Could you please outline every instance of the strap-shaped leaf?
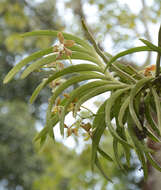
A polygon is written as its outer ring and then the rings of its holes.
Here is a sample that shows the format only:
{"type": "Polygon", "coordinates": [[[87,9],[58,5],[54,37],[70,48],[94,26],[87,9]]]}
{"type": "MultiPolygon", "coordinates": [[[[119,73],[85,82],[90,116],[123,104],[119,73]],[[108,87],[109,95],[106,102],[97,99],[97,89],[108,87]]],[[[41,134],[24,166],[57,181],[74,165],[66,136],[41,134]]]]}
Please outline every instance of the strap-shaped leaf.
{"type": "Polygon", "coordinates": [[[53,137],[54,139],[53,127],[58,123],[59,119],[57,114],[56,113],[52,119],[52,125],[49,126],[51,127],[47,126],[46,126],[38,133],[34,139],[34,141],[37,141],[43,139],[44,141],[49,133],[50,138],[51,136],[53,140],[53,137]],[[52,132],[53,134],[51,134],[51,130],[52,132]]]}
{"type": "Polygon", "coordinates": [[[148,174],[148,170],[147,163],[144,152],[141,150],[137,148],[136,151],[137,154],[140,161],[141,161],[142,167],[144,174],[144,179],[147,180],[148,174]]]}
{"type": "MultiPolygon", "coordinates": [[[[36,141],[45,137],[46,138],[49,133],[49,136],[51,136],[51,131],[53,131],[53,127],[59,122],[59,118],[57,112],[55,115],[54,113],[49,123],[51,125],[45,125],[45,126],[38,134],[34,139],[36,141]]],[[[65,102],[66,104],[67,98],[65,98],[61,101],[60,106],[64,106],[65,102]]]]}
{"type": "Polygon", "coordinates": [[[89,51],[88,49],[76,44],[76,45],[71,46],[73,47],[69,47],[67,48],[73,51],[84,53],[85,53],[93,57],[95,57],[95,54],[94,53],[89,51]]]}
{"type": "Polygon", "coordinates": [[[120,143],[124,145],[124,144],[130,147],[132,147],[132,145],[131,145],[126,141],[119,136],[114,129],[111,122],[111,109],[117,99],[118,98],[124,93],[128,90],[129,90],[129,86],[128,88],[126,88],[118,90],[112,94],[108,100],[107,101],[105,108],[105,120],[109,130],[112,136],[117,139],[120,143]]]}
{"type": "Polygon", "coordinates": [[[126,72],[125,72],[118,67],[114,64],[111,65],[111,70],[117,73],[120,78],[126,81],[126,83],[135,83],[136,82],[135,78],[132,78],[134,77],[130,75],[126,72]]]}
{"type": "Polygon", "coordinates": [[[130,148],[126,146],[123,146],[125,156],[126,160],[127,166],[130,167],[130,161],[131,155],[130,148]]]}
{"type": "Polygon", "coordinates": [[[102,156],[107,160],[113,162],[113,160],[111,156],[105,152],[100,148],[98,146],[98,149],[97,149],[101,156],[102,156]]]}
{"type": "Polygon", "coordinates": [[[155,104],[157,113],[158,125],[161,132],[161,103],[158,95],[155,88],[152,88],[152,92],[154,99],[155,104]]]}
{"type": "MultiPolygon", "coordinates": [[[[54,128],[52,127],[56,127],[55,126],[60,120],[60,113],[52,113],[48,119],[48,121],[46,123],[46,127],[48,128],[48,132],[52,129],[54,128]]],[[[62,108],[63,108],[66,103],[68,100],[68,98],[63,98],[60,103],[59,105],[61,109],[62,108]]],[[[65,115],[69,113],[68,109],[65,114],[65,115]]],[[[50,105],[50,102],[49,103],[50,105]]]]}
{"type": "Polygon", "coordinates": [[[111,182],[112,183],[113,183],[111,179],[107,176],[103,169],[99,160],[97,156],[96,157],[95,164],[105,179],[111,182]]]}
{"type": "Polygon", "coordinates": [[[144,145],[140,144],[144,142],[142,140],[142,142],[138,140],[135,133],[134,132],[133,126],[134,124],[132,119],[129,113],[128,118],[128,123],[127,121],[128,127],[128,131],[132,141],[133,142],[135,151],[142,165],[142,166],[144,173],[144,178],[147,179],[148,174],[148,170],[146,161],[144,153],[146,150],[146,152],[149,151],[145,149],[147,149],[144,145]]]}
{"type": "Polygon", "coordinates": [[[53,52],[53,48],[51,47],[46,49],[45,49],[34,53],[20,61],[20,62],[13,67],[5,77],[3,82],[6,83],[8,83],[21,69],[22,68],[26,65],[32,61],[37,59],[43,56],[53,52]]]}
{"type": "Polygon", "coordinates": [[[88,93],[91,89],[96,87],[101,86],[106,84],[106,81],[94,81],[92,82],[91,82],[79,87],[72,91],[72,92],[65,105],[63,110],[61,114],[61,118],[60,125],[61,133],[63,136],[64,130],[64,125],[65,115],[68,108],[70,104],[76,97],[77,99],[79,94],[79,98],[80,97],[87,93],[88,90],[88,93]]]}
{"type": "Polygon", "coordinates": [[[153,167],[157,169],[157,170],[161,172],[161,166],[155,161],[150,153],[146,153],[146,156],[149,161],[153,167]]]}
{"type": "Polygon", "coordinates": [[[132,65],[127,64],[123,64],[119,62],[116,62],[112,64],[115,65],[120,69],[125,72],[137,79],[145,78],[144,77],[144,75],[138,72],[137,68],[136,70],[132,65]]]}
{"type": "Polygon", "coordinates": [[[146,131],[147,136],[148,136],[155,142],[160,142],[161,144],[161,140],[147,128],[146,131]]]}
{"type": "Polygon", "coordinates": [[[142,39],[140,39],[142,42],[150,48],[151,48],[151,50],[158,52],[161,54],[161,47],[157,46],[156,46],[150,42],[146,40],[142,39]]]}
{"type": "Polygon", "coordinates": [[[157,125],[153,119],[152,116],[151,110],[152,108],[150,106],[150,102],[149,97],[144,99],[146,100],[143,102],[145,102],[144,106],[145,104],[145,113],[144,111],[146,119],[151,128],[157,133],[157,135],[161,136],[160,135],[160,132],[157,125]]]}
{"type": "Polygon", "coordinates": [[[77,64],[79,65],[74,65],[67,67],[60,71],[55,72],[55,73],[46,80],[39,84],[38,86],[33,93],[31,98],[30,101],[31,102],[33,102],[36,98],[42,89],[51,82],[56,79],[62,76],[64,76],[68,74],[81,72],[82,71],[94,71],[101,72],[101,69],[98,67],[94,65],[88,64],[77,64]]]}
{"type": "Polygon", "coordinates": [[[137,47],[126,50],[119,53],[112,57],[109,61],[105,69],[105,70],[114,62],[119,58],[124,56],[127,55],[138,52],[145,51],[152,51],[152,49],[146,46],[139,46],[141,47],[137,47]]]}
{"type": "Polygon", "coordinates": [[[106,100],[99,108],[97,111],[96,115],[93,122],[93,127],[94,131],[92,135],[92,149],[91,164],[92,170],[93,170],[96,157],[96,155],[98,147],[100,140],[101,137],[103,133],[105,128],[106,128],[105,119],[105,108],[106,100]]]}
{"type": "Polygon", "coordinates": [[[115,137],[113,140],[113,149],[116,163],[117,163],[121,170],[125,170],[125,169],[122,163],[121,162],[120,157],[118,151],[119,153],[118,148],[118,141],[115,137]]]}
{"type": "Polygon", "coordinates": [[[49,128],[45,127],[35,136],[34,141],[37,141],[42,138],[46,138],[48,130],[48,129],[49,128]]]}
{"type": "MultiPolygon", "coordinates": [[[[46,116],[47,115],[46,121],[48,121],[48,119],[50,116],[51,111],[52,107],[55,102],[56,98],[67,88],[72,85],[79,82],[91,79],[104,79],[104,80],[107,78],[102,75],[95,72],[89,71],[88,74],[81,74],[77,76],[75,76],[69,79],[63,83],[55,90],[53,94],[50,98],[49,104],[47,112],[46,116]]],[[[106,81],[107,85],[110,81],[106,81]]]]}
{"type": "MultiPolygon", "coordinates": [[[[95,81],[90,83],[89,83],[79,87],[70,93],[69,95],[70,98],[68,98],[64,98],[61,102],[60,105],[63,109],[62,110],[62,114],[60,115],[56,114],[55,113],[53,117],[51,114],[51,116],[48,120],[47,124],[46,125],[49,131],[50,130],[60,121],[61,123],[62,118],[61,116],[63,113],[64,117],[71,111],[67,109],[65,109],[66,104],[67,105],[69,101],[69,99],[71,98],[72,100],[71,100],[69,104],[76,98],[80,98],[82,95],[82,93],[87,93],[89,89],[98,85],[104,84],[108,81],[95,81]],[[77,93],[76,91],[77,89],[77,93]]],[[[64,125],[61,127],[64,128],[64,125]]],[[[64,130],[62,133],[63,134],[64,130]]],[[[49,103],[50,105],[50,102],[49,103]]]]}
{"type": "MultiPolygon", "coordinates": [[[[22,37],[37,36],[48,36],[57,37],[57,35],[59,31],[49,30],[40,30],[38,31],[34,31],[25,33],[21,35],[22,37]]],[[[78,37],[77,36],[62,32],[63,35],[66,40],[74,40],[75,42],[76,43],[84,47],[85,48],[91,50],[89,51],[93,50],[92,46],[89,45],[86,40],[81,39],[78,37]]]]}
{"type": "Polygon", "coordinates": [[[87,94],[86,94],[79,99],[75,106],[74,112],[74,116],[75,116],[81,105],[86,101],[92,98],[93,97],[98,95],[109,91],[123,88],[128,87],[125,85],[110,85],[109,84],[99,87],[96,88],[92,90],[87,94]]]}
{"type": "MultiPolygon", "coordinates": [[[[50,55],[39,60],[35,62],[28,66],[22,74],[21,77],[23,79],[27,77],[30,73],[37,69],[39,69],[43,66],[55,61],[56,61],[56,56],[58,55],[54,54],[52,55],[50,55]]],[[[99,61],[95,58],[92,57],[87,54],[78,52],[73,52],[71,56],[71,59],[75,59],[84,60],[90,61],[94,63],[99,64],[99,61]]],[[[61,60],[65,60],[67,59],[68,61],[69,57],[64,55],[59,59],[61,60]]]]}
{"type": "Polygon", "coordinates": [[[128,97],[124,102],[121,107],[118,115],[118,122],[120,126],[120,127],[124,127],[123,120],[125,113],[129,105],[130,99],[130,97],[128,97]]]}
{"type": "Polygon", "coordinates": [[[131,91],[130,94],[130,98],[129,109],[131,116],[138,128],[142,131],[143,129],[141,124],[138,118],[134,108],[134,103],[135,97],[139,92],[145,85],[145,84],[151,80],[152,80],[152,77],[148,77],[144,78],[138,81],[131,91]]]}
{"type": "MultiPolygon", "coordinates": [[[[116,124],[116,128],[117,126],[116,130],[117,134],[122,138],[127,141],[127,139],[125,131],[125,127],[121,127],[119,124],[118,119],[118,113],[116,117],[115,116],[116,124]]],[[[121,144],[122,145],[126,160],[128,168],[129,166],[130,168],[130,155],[131,157],[130,148],[128,146],[121,144]]],[[[125,169],[123,166],[122,167],[125,169]]],[[[125,98],[126,100],[126,97],[125,98]]]]}
{"type": "Polygon", "coordinates": [[[40,92],[44,87],[46,84],[46,80],[43,79],[42,81],[36,88],[32,94],[32,96],[30,98],[30,103],[32,104],[35,100],[40,92]]]}

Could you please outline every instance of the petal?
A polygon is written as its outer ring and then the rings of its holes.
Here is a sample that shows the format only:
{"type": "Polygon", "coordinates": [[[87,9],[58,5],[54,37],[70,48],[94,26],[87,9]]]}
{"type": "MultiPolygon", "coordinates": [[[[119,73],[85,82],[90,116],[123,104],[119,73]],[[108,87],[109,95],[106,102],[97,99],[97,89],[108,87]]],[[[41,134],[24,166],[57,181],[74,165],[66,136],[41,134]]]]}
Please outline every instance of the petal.
{"type": "Polygon", "coordinates": [[[73,46],[75,42],[72,40],[66,40],[64,44],[65,47],[72,47],[73,46]]]}
{"type": "Polygon", "coordinates": [[[62,52],[59,52],[58,57],[57,55],[56,60],[59,60],[62,56],[62,52]]]}
{"type": "Polygon", "coordinates": [[[62,33],[60,31],[57,35],[60,42],[60,43],[64,44],[64,38],[62,33]]]}
{"type": "Polygon", "coordinates": [[[67,130],[67,137],[71,136],[72,132],[72,131],[69,127],[67,130]]]}
{"type": "Polygon", "coordinates": [[[65,55],[70,56],[72,55],[72,51],[66,48],[64,48],[65,54],[65,55]]]}

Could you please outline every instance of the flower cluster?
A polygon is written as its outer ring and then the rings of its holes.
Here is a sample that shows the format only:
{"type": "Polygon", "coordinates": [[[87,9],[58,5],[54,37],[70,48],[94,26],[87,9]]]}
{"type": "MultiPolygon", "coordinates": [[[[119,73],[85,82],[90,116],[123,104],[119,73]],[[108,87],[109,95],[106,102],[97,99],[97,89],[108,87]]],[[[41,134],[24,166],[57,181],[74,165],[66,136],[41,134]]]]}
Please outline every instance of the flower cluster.
{"type": "Polygon", "coordinates": [[[53,51],[58,53],[58,57],[57,55],[56,60],[59,60],[62,56],[64,54],[69,57],[71,56],[72,52],[71,50],[66,47],[71,47],[73,46],[75,42],[72,40],[65,40],[63,35],[60,31],[57,36],[59,40],[59,45],[55,45],[53,48],[53,51]]]}
{"type": "Polygon", "coordinates": [[[147,76],[153,76],[155,72],[156,68],[156,66],[155,65],[151,65],[151,66],[146,67],[144,71],[144,75],[147,76]]]}

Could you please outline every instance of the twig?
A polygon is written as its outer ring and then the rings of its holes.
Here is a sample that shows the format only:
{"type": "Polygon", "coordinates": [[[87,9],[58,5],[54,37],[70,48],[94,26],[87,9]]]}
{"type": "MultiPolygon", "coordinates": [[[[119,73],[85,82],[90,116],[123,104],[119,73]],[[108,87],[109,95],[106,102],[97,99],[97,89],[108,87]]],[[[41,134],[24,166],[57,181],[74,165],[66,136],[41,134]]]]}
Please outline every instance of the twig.
{"type": "MultiPolygon", "coordinates": [[[[155,74],[157,78],[159,76],[160,70],[160,61],[161,55],[158,51],[156,63],[156,74],[155,74]]],[[[161,48],[161,24],[160,26],[158,36],[158,46],[160,46],[161,48]]]]}
{"type": "Polygon", "coordinates": [[[102,56],[102,58],[106,64],[107,64],[109,60],[107,58],[102,52],[99,48],[92,35],[89,31],[83,19],[82,20],[82,25],[87,34],[89,39],[93,45],[95,49],[98,54],[98,56],[99,54],[101,58],[102,56]]]}

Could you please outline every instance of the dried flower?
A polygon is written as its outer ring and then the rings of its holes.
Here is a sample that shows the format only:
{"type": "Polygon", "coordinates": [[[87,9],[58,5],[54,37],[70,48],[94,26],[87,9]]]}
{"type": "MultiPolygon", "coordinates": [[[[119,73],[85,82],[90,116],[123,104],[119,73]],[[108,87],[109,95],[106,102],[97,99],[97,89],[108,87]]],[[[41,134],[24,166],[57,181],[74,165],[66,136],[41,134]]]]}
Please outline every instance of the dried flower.
{"type": "Polygon", "coordinates": [[[67,131],[67,137],[71,136],[72,132],[71,128],[68,128],[67,131]]]}
{"type": "Polygon", "coordinates": [[[82,122],[81,126],[85,131],[89,132],[91,128],[92,127],[90,123],[89,122],[85,124],[83,123],[82,122]]]}
{"type": "Polygon", "coordinates": [[[146,67],[144,71],[144,75],[147,76],[152,76],[154,73],[156,69],[156,66],[155,65],[151,65],[151,66],[146,67]]]}
{"type": "Polygon", "coordinates": [[[58,106],[59,105],[61,101],[60,97],[57,98],[56,106],[58,106]]]}
{"type": "Polygon", "coordinates": [[[67,98],[70,98],[69,94],[65,93],[62,95],[67,98]]]}
{"type": "Polygon", "coordinates": [[[65,79],[59,78],[56,79],[49,83],[49,87],[53,89],[61,84],[65,81],[65,79]]]}
{"type": "Polygon", "coordinates": [[[72,133],[76,136],[78,136],[78,128],[74,128],[73,130],[72,128],[72,133]]]}
{"type": "Polygon", "coordinates": [[[55,45],[53,48],[54,53],[55,52],[58,52],[58,57],[57,55],[56,60],[60,59],[64,53],[66,56],[71,56],[72,52],[71,50],[66,47],[72,47],[74,45],[74,41],[72,40],[65,40],[63,35],[60,31],[57,35],[57,36],[59,40],[59,45],[55,45]]]}

